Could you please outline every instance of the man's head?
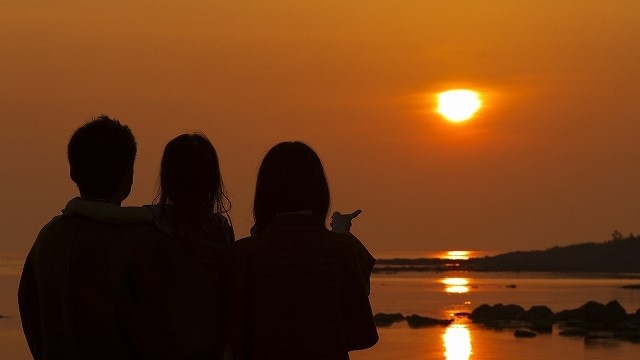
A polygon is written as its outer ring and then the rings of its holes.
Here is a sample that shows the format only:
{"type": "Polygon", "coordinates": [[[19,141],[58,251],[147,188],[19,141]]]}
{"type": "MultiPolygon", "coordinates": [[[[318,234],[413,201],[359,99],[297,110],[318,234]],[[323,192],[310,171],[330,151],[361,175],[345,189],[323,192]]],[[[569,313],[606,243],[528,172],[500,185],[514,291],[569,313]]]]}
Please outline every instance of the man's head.
{"type": "Polygon", "coordinates": [[[71,137],[68,146],[68,158],[70,165],[70,176],[77,185],[81,195],[86,198],[100,199],[119,202],[125,199],[129,194],[133,178],[133,167],[137,150],[136,141],[129,127],[111,119],[105,114],[79,127],[71,137]]]}

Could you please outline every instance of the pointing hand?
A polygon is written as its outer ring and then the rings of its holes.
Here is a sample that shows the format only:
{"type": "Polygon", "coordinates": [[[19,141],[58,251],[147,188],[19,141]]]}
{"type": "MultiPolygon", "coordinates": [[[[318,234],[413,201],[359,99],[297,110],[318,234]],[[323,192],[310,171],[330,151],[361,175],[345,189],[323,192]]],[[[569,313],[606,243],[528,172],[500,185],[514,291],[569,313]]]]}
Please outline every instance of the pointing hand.
{"type": "Polygon", "coordinates": [[[332,220],[330,224],[333,232],[349,232],[352,225],[352,220],[358,216],[361,212],[363,211],[359,209],[349,214],[342,214],[337,211],[332,214],[332,220]]]}

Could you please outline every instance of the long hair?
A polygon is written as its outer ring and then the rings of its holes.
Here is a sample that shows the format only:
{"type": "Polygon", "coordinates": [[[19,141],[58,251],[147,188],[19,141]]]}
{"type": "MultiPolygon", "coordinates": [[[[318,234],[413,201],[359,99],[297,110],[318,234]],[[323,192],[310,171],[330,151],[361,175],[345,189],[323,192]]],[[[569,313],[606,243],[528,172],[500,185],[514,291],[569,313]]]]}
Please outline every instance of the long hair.
{"type": "Polygon", "coordinates": [[[276,215],[289,212],[309,210],[326,221],[330,203],[329,188],[321,160],[311,147],[301,142],[293,141],[279,143],[269,150],[262,161],[257,178],[253,209],[255,223],[251,229],[251,234],[255,235],[263,231],[266,226],[276,215]]]}
{"type": "Polygon", "coordinates": [[[179,135],[166,145],[161,162],[159,192],[156,198],[161,208],[161,219],[170,225],[178,238],[190,238],[193,233],[201,229],[202,225],[210,222],[211,218],[216,214],[224,215],[230,222],[228,214],[231,204],[224,191],[217,154],[212,144],[202,133],[179,135]]]}

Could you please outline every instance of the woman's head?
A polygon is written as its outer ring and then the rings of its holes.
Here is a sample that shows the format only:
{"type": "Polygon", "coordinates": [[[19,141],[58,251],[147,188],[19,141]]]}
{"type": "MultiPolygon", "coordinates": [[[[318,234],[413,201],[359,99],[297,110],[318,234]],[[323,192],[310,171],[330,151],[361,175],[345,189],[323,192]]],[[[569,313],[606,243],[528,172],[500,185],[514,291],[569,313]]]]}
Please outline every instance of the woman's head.
{"type": "Polygon", "coordinates": [[[255,223],[251,230],[252,234],[260,233],[272,218],[278,214],[309,210],[323,219],[326,219],[329,209],[330,201],[329,188],[321,161],[317,154],[306,144],[296,141],[279,143],[269,150],[261,164],[258,175],[254,200],[254,215],[255,223]]]}
{"type": "Polygon", "coordinates": [[[161,205],[171,205],[176,212],[184,214],[205,213],[209,214],[214,212],[219,213],[228,211],[223,201],[227,200],[224,194],[224,189],[221,177],[217,154],[211,142],[203,134],[195,133],[193,134],[183,134],[176,137],[166,145],[161,162],[159,201],[161,205]]]}

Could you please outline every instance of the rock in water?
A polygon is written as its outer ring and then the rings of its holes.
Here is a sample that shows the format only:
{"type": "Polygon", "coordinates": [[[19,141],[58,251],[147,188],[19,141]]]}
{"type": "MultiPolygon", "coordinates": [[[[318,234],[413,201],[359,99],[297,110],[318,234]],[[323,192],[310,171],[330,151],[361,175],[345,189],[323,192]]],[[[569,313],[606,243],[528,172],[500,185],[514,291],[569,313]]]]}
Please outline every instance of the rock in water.
{"type": "Polygon", "coordinates": [[[586,329],[579,327],[571,327],[563,329],[559,333],[559,335],[566,336],[585,336],[587,333],[586,329]]]}
{"type": "Polygon", "coordinates": [[[401,321],[405,319],[405,317],[400,313],[395,313],[391,314],[385,313],[379,313],[375,315],[374,314],[374,319],[376,326],[379,326],[384,327],[392,325],[393,323],[401,321]]]}
{"type": "Polygon", "coordinates": [[[536,337],[538,335],[534,332],[529,330],[523,329],[517,329],[514,331],[514,335],[515,337],[526,338],[536,337]]]}
{"type": "Polygon", "coordinates": [[[454,319],[437,319],[415,315],[416,314],[406,317],[407,322],[410,327],[415,328],[425,327],[437,325],[449,325],[454,319]]]}

